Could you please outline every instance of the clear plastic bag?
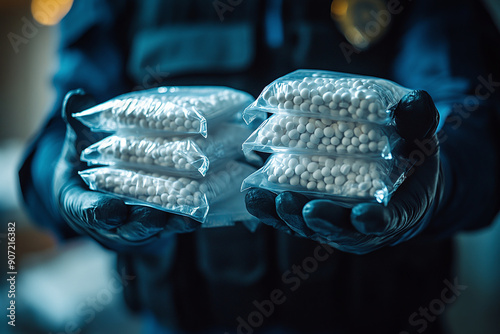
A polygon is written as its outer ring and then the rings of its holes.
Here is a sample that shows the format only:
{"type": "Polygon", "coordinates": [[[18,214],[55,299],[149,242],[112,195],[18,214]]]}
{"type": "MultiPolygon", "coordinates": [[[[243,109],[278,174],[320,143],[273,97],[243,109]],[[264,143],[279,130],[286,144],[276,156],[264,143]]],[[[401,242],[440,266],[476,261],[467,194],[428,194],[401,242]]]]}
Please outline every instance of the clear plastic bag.
{"type": "Polygon", "coordinates": [[[193,179],[182,177],[176,177],[154,173],[113,168],[109,167],[101,167],[80,171],[79,174],[90,189],[114,194],[125,199],[127,204],[138,204],[147,206],[188,217],[201,222],[205,222],[211,204],[218,202],[235,193],[246,175],[256,170],[246,164],[230,161],[223,167],[201,179],[193,179]]]}
{"type": "Polygon", "coordinates": [[[392,158],[391,150],[400,138],[391,126],[385,126],[368,123],[337,121],[326,118],[321,118],[275,114],[262,123],[243,144],[243,151],[248,152],[252,150],[270,153],[291,153],[324,154],[335,156],[368,157],[382,157],[386,159],[392,158]]]}
{"type": "Polygon", "coordinates": [[[122,131],[138,133],[185,134],[201,134],[206,137],[208,128],[223,120],[230,118],[250,104],[253,99],[248,93],[225,87],[210,87],[195,86],[191,87],[161,87],[153,89],[125,94],[81,112],[72,115],[94,131],[105,132],[115,132],[122,131]]]}
{"type": "Polygon", "coordinates": [[[404,174],[395,169],[394,160],[334,157],[315,155],[303,155],[283,154],[279,153],[271,156],[263,167],[245,179],[242,184],[242,190],[254,187],[267,189],[274,192],[293,191],[317,197],[325,197],[336,200],[346,206],[350,206],[363,201],[374,201],[387,204],[392,193],[404,179],[404,174]]]}
{"type": "Polygon", "coordinates": [[[259,223],[258,219],[249,213],[246,208],[245,199],[246,192],[240,192],[238,190],[232,192],[232,194],[222,201],[218,201],[211,206],[206,219],[202,226],[204,228],[220,227],[229,226],[233,226],[237,223],[242,223],[246,228],[252,232],[255,231],[259,223]]]}
{"type": "Polygon", "coordinates": [[[241,144],[250,133],[250,129],[242,124],[228,123],[223,123],[205,139],[199,135],[179,137],[159,137],[114,135],[107,137],[85,149],[81,155],[81,160],[86,162],[90,165],[110,165],[154,171],[175,175],[196,178],[205,176],[210,167],[214,168],[226,161],[242,155],[241,144]]]}
{"type": "Polygon", "coordinates": [[[249,123],[260,113],[264,112],[275,113],[284,113],[299,116],[316,117],[347,121],[368,122],[388,125],[391,121],[391,110],[409,90],[388,80],[371,77],[329,71],[309,70],[298,70],[277,79],[265,88],[260,95],[243,113],[245,121],[249,123]]]}

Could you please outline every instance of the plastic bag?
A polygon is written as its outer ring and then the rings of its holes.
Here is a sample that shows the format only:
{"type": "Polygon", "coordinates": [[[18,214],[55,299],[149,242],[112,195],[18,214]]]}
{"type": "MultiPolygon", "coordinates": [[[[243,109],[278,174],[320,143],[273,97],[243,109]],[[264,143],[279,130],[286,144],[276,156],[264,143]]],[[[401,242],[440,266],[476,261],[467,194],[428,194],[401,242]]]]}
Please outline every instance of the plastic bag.
{"type": "Polygon", "coordinates": [[[214,173],[209,173],[204,179],[193,179],[182,177],[176,177],[154,173],[113,168],[109,167],[101,167],[80,171],[79,174],[90,189],[114,194],[125,199],[127,204],[137,204],[144,205],[176,214],[183,215],[203,223],[206,219],[211,204],[224,199],[237,191],[244,177],[256,169],[245,164],[231,161],[214,173]]]}
{"type": "Polygon", "coordinates": [[[139,133],[186,134],[201,134],[206,137],[208,128],[223,120],[228,119],[246,107],[254,99],[248,93],[225,87],[210,87],[195,86],[191,87],[163,87],[142,91],[134,92],[122,95],[86,110],[72,115],[94,131],[105,132],[112,132],[123,131],[139,133]]]}
{"type": "Polygon", "coordinates": [[[243,151],[248,152],[252,150],[270,153],[293,153],[326,154],[334,156],[371,157],[382,157],[388,159],[392,157],[391,150],[400,138],[393,127],[367,123],[336,121],[326,118],[321,119],[311,117],[276,114],[266,120],[243,144],[243,151]]]}
{"type": "Polygon", "coordinates": [[[348,121],[366,121],[381,124],[389,124],[391,120],[391,110],[409,90],[393,82],[384,79],[329,71],[309,70],[298,70],[277,79],[265,88],[257,99],[244,110],[244,118],[247,123],[251,122],[260,112],[283,113],[299,116],[317,117],[348,121]]]}
{"type": "Polygon", "coordinates": [[[206,219],[201,228],[223,227],[226,226],[233,226],[237,223],[242,223],[246,228],[254,233],[259,223],[259,220],[248,212],[246,208],[245,199],[246,192],[239,192],[239,190],[234,192],[223,201],[218,201],[211,206],[206,219]]]}
{"type": "Polygon", "coordinates": [[[275,192],[291,191],[298,192],[318,197],[328,197],[346,206],[350,206],[362,201],[375,201],[386,204],[389,200],[390,196],[404,179],[404,174],[396,168],[393,160],[334,157],[315,155],[273,154],[262,168],[246,178],[242,184],[242,190],[254,187],[263,188],[275,192]]]}
{"type": "Polygon", "coordinates": [[[214,168],[226,161],[242,155],[241,144],[250,133],[250,129],[245,126],[232,123],[223,123],[212,133],[206,139],[198,135],[179,137],[159,137],[112,135],[92,145],[84,150],[81,155],[81,160],[86,162],[90,165],[113,165],[128,168],[135,168],[195,178],[205,176],[210,167],[214,168]]]}

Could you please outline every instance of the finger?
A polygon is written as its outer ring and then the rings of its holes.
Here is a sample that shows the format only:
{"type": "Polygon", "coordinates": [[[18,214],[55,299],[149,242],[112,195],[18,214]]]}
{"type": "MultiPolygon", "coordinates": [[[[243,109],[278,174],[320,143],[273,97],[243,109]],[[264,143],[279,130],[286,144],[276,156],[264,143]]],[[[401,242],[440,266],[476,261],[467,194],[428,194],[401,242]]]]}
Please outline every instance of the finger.
{"type": "Polygon", "coordinates": [[[420,140],[431,137],[435,134],[439,121],[439,113],[431,97],[426,91],[420,90],[416,90],[404,95],[396,107],[394,113],[394,117],[396,130],[405,141],[412,143],[416,140],[420,140]]]}
{"type": "Polygon", "coordinates": [[[339,243],[346,242],[352,242],[360,236],[350,223],[349,216],[349,209],[340,206],[329,200],[315,200],[306,204],[303,209],[303,214],[305,222],[309,228],[322,237],[330,241],[339,243]]]}
{"type": "Polygon", "coordinates": [[[61,213],[71,217],[66,221],[73,220],[79,221],[84,228],[109,230],[121,225],[126,221],[128,212],[127,206],[122,200],[114,196],[92,191],[88,191],[75,182],[68,182],[63,188],[60,193],[60,197],[59,202],[62,207],[61,213]]]}
{"type": "Polygon", "coordinates": [[[187,233],[192,232],[202,227],[202,223],[181,215],[172,214],[169,219],[167,224],[164,229],[168,233],[187,233]]]}
{"type": "Polygon", "coordinates": [[[169,218],[167,213],[144,206],[129,206],[129,213],[127,221],[117,229],[117,234],[130,241],[137,241],[146,239],[162,231],[169,218]]]}
{"type": "Polygon", "coordinates": [[[393,219],[389,209],[380,204],[374,203],[363,203],[354,207],[351,212],[351,221],[356,230],[363,234],[380,236],[386,233],[386,231],[390,229],[391,223],[393,219]]]}
{"type": "Polygon", "coordinates": [[[73,114],[82,111],[91,107],[95,105],[96,103],[94,99],[91,95],[86,93],[83,89],[77,89],[71,91],[67,93],[64,99],[62,111],[62,117],[68,126],[77,133],[84,128],[86,129],[87,127],[77,120],[71,116],[73,114]]]}
{"type": "Polygon", "coordinates": [[[276,211],[276,202],[275,202],[277,195],[269,191],[252,187],[247,193],[245,197],[245,201],[247,210],[250,214],[258,218],[263,223],[276,229],[290,234],[294,234],[293,230],[281,220],[276,211]]]}
{"type": "Polygon", "coordinates": [[[65,144],[63,148],[63,153],[62,157],[69,163],[74,166],[81,165],[83,169],[84,164],[80,160],[81,152],[90,145],[105,137],[105,134],[93,132],[87,127],[76,119],[72,117],[72,114],[82,111],[95,105],[93,97],[86,93],[81,89],[77,89],[66,94],[63,104],[62,113],[62,117],[66,124],[65,144]]]}
{"type": "Polygon", "coordinates": [[[276,197],[276,206],[277,212],[280,218],[294,231],[300,235],[306,237],[312,236],[314,233],[306,224],[303,217],[302,212],[304,206],[309,202],[308,198],[300,194],[289,192],[284,192],[276,197]]]}

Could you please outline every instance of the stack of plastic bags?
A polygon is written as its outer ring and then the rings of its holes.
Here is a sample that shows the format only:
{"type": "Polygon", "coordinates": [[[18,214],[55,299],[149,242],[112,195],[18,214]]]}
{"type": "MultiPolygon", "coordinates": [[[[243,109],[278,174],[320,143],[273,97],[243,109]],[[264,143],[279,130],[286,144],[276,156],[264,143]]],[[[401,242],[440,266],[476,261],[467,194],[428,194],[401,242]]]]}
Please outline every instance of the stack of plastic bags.
{"type": "Polygon", "coordinates": [[[126,94],[72,115],[94,131],[113,133],[82,151],[81,160],[91,165],[105,165],[79,172],[90,189],[114,194],[125,199],[127,204],[139,204],[182,215],[204,223],[210,222],[209,209],[217,213],[217,219],[206,225],[225,225],[221,220],[227,223],[242,219],[245,212],[244,203],[239,192],[239,187],[244,177],[256,170],[248,165],[234,160],[242,157],[241,144],[251,132],[250,128],[240,121],[241,112],[253,99],[249,94],[225,87],[161,87],[156,89],[126,94]],[[239,204],[231,200],[236,197],[240,198],[239,204]]]}
{"type": "Polygon", "coordinates": [[[243,144],[243,150],[273,153],[264,166],[244,180],[241,188],[260,187],[276,192],[293,191],[332,199],[348,207],[360,201],[375,201],[386,204],[392,194],[405,177],[405,171],[400,169],[394,150],[400,139],[394,128],[391,110],[409,90],[387,80],[327,71],[298,70],[276,80],[266,87],[257,99],[244,111],[244,119],[249,123],[261,112],[273,113],[243,144]]]}

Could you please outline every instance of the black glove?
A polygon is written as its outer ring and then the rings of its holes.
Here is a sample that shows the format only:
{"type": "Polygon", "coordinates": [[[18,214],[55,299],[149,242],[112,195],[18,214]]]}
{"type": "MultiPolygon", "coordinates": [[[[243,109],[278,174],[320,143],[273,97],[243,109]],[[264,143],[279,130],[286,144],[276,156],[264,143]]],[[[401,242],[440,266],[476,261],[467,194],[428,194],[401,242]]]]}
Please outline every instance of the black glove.
{"type": "Polygon", "coordinates": [[[443,186],[438,141],[435,133],[439,122],[439,114],[429,94],[424,91],[413,91],[403,97],[394,110],[394,117],[396,129],[403,139],[403,143],[397,149],[395,154],[401,159],[413,165],[408,177],[392,196],[387,206],[376,203],[361,203],[350,209],[340,206],[332,201],[323,199],[310,200],[303,195],[291,192],[284,192],[278,195],[264,189],[252,189],[247,193],[246,202],[248,211],[264,223],[284,232],[309,238],[347,252],[362,254],[370,252],[387,245],[394,245],[413,237],[426,228],[441,197],[443,186]],[[423,153],[419,144],[425,143],[427,149],[423,153]]]}
{"type": "Polygon", "coordinates": [[[95,105],[93,99],[82,90],[76,90],[70,92],[66,95],[62,111],[62,116],[67,126],[62,153],[56,166],[54,177],[54,191],[56,203],[63,218],[74,230],[80,233],[88,234],[107,247],[121,251],[130,251],[135,246],[150,246],[156,240],[158,244],[165,243],[160,236],[167,236],[176,233],[190,232],[197,228],[200,224],[188,218],[167,213],[147,207],[135,205],[127,205],[120,199],[114,196],[94,191],[90,191],[77,172],[87,167],[79,158],[82,150],[98,140],[102,139],[104,135],[94,133],[70,115],[95,105]]]}

